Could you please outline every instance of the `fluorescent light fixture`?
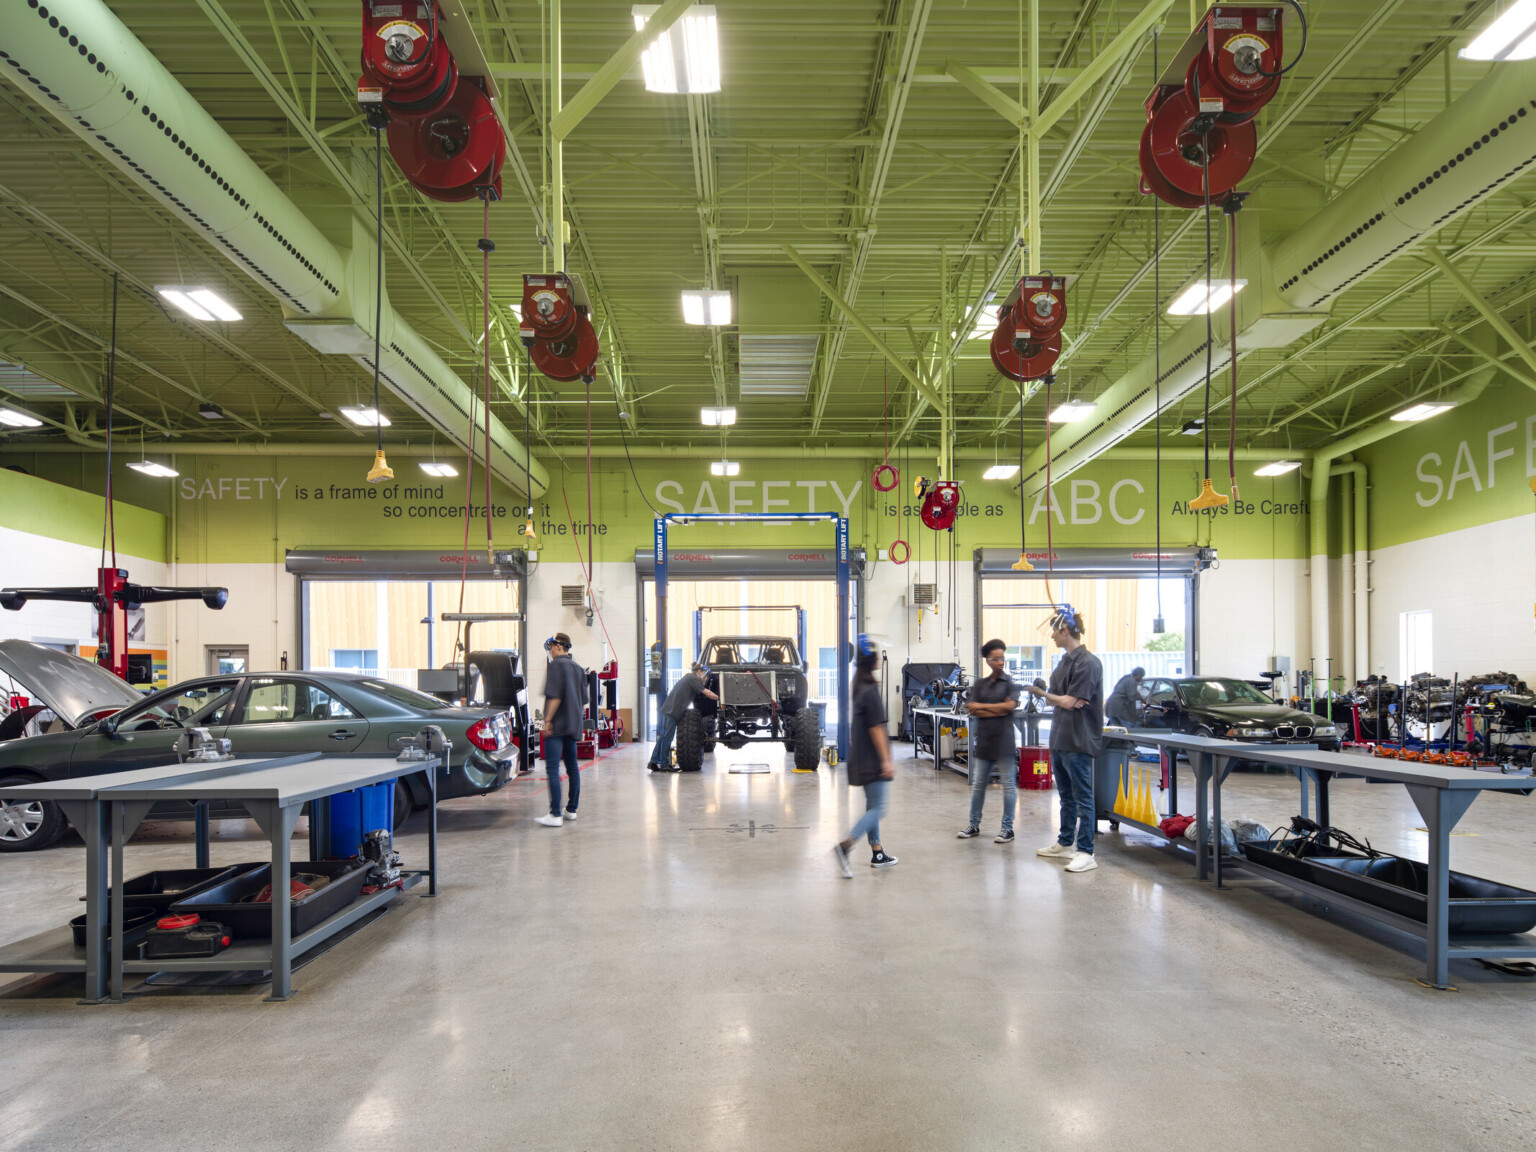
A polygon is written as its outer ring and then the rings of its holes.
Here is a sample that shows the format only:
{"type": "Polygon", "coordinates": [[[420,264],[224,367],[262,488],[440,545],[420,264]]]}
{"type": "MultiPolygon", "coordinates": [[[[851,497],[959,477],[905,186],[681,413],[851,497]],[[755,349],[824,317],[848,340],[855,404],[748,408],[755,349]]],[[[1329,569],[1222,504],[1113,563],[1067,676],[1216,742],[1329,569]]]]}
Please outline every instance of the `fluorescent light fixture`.
{"type": "Polygon", "coordinates": [[[211,402],[200,402],[198,406],[198,412],[199,416],[206,420],[220,420],[224,418],[224,414],[220,406],[211,402]]]}
{"type": "Polygon", "coordinates": [[[995,464],[984,471],[982,478],[986,480],[1008,480],[1015,476],[1019,470],[1018,465],[995,464]]]}
{"type": "Polygon", "coordinates": [[[14,428],[34,428],[42,426],[43,421],[29,414],[6,407],[0,407],[0,424],[14,428]]]}
{"type": "Polygon", "coordinates": [[[1230,301],[1237,292],[1242,290],[1247,284],[1246,280],[1213,279],[1197,281],[1178,296],[1167,308],[1168,315],[1196,315],[1215,311],[1230,301]]]}
{"type": "MultiPolygon", "coordinates": [[[[713,5],[693,5],[672,26],[644,49],[641,60],[645,86],[649,92],[696,94],[721,91],[721,81],[716,10],[713,5]]],[[[657,11],[659,5],[635,5],[632,9],[635,30],[642,30],[651,16],[657,11]]]]}
{"type": "Polygon", "coordinates": [[[375,408],[363,406],[347,406],[340,408],[341,414],[354,424],[363,427],[391,427],[391,421],[375,408]]]}
{"type": "Polygon", "coordinates": [[[717,427],[735,425],[737,416],[736,407],[703,407],[701,411],[701,420],[704,426],[717,427]]]}
{"type": "Polygon", "coordinates": [[[1490,61],[1518,61],[1536,57],[1536,0],[1516,0],[1505,11],[1457,54],[1463,59],[1490,61]]]}
{"type": "Polygon", "coordinates": [[[420,462],[419,466],[422,471],[428,475],[441,478],[455,477],[460,474],[453,465],[448,463],[431,461],[432,462],[420,462]]]}
{"type": "Polygon", "coordinates": [[[1299,469],[1301,465],[1301,461],[1285,461],[1281,460],[1264,464],[1254,470],[1254,475],[1262,477],[1277,477],[1299,469]]]}
{"type": "Polygon", "coordinates": [[[684,290],[682,294],[682,304],[685,323],[690,325],[721,326],[730,325],[732,309],[730,292],[721,290],[684,290]]]}
{"type": "Polygon", "coordinates": [[[1048,417],[1051,422],[1058,423],[1069,423],[1081,420],[1091,415],[1095,409],[1095,404],[1083,401],[1074,400],[1062,404],[1053,410],[1048,417]]]}
{"type": "Polygon", "coordinates": [[[739,475],[741,466],[739,462],[727,460],[713,461],[710,466],[711,474],[715,476],[732,477],[739,475]]]}
{"type": "Polygon", "coordinates": [[[1440,414],[1456,406],[1452,403],[1441,401],[1419,403],[1393,414],[1389,419],[1399,422],[1415,422],[1424,420],[1440,414]]]}
{"type": "Polygon", "coordinates": [[[179,472],[165,465],[147,460],[128,462],[127,467],[144,475],[159,478],[172,478],[178,476],[179,472]]]}
{"type": "Polygon", "coordinates": [[[1204,433],[1204,417],[1198,417],[1185,422],[1178,430],[1176,434],[1191,436],[1198,436],[1204,433]]]}
{"type": "Polygon", "coordinates": [[[156,292],[163,298],[194,319],[201,321],[219,321],[230,322],[242,320],[242,315],[218,295],[210,290],[202,287],[156,286],[156,292]]]}

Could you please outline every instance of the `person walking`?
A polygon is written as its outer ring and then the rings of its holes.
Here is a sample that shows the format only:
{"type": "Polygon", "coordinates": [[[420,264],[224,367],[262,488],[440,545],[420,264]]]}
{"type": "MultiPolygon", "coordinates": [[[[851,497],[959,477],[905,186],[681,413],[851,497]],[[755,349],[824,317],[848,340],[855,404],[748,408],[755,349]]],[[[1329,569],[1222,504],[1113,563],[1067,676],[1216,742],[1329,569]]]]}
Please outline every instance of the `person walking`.
{"type": "Polygon", "coordinates": [[[1068,860],[1067,872],[1081,873],[1097,868],[1094,852],[1096,817],[1093,784],[1094,762],[1101,749],[1103,730],[1103,678],[1101,662],[1082,644],[1083,618],[1068,604],[1063,604],[1048,620],[1052,642],[1066,654],[1053,672],[1047,689],[1031,686],[1029,691],[1053,706],[1049,744],[1060,802],[1060,827],[1057,839],[1037,852],[1042,857],[1068,860]]]}
{"type": "Polygon", "coordinates": [[[535,822],[547,827],[558,827],[576,819],[580,796],[580,774],[577,745],[584,727],[586,687],[586,672],[570,657],[571,639],[563,631],[547,639],[543,645],[550,658],[547,665],[542,733],[550,803],[549,814],[537,818],[535,822]],[[569,781],[569,803],[562,813],[562,762],[569,781]]]}
{"type": "Polygon", "coordinates": [[[856,673],[850,694],[852,702],[851,733],[847,771],[849,785],[864,787],[866,810],[844,839],[833,846],[834,855],[843,877],[851,879],[853,874],[847,854],[860,836],[867,836],[872,851],[871,868],[886,868],[898,864],[898,858],[883,851],[878,822],[888,813],[890,786],[894,773],[888,736],[886,730],[887,718],[880,686],[874,675],[879,659],[878,648],[866,634],[859,634],[857,641],[856,673]]]}
{"type": "Polygon", "coordinates": [[[678,771],[671,763],[671,751],[673,739],[679,723],[693,703],[696,696],[701,694],[712,700],[719,700],[718,695],[706,688],[703,676],[707,670],[703,663],[695,662],[688,673],[682,677],[667,696],[660,709],[656,739],[647,765],[650,771],[678,771]]]}
{"type": "Polygon", "coordinates": [[[1021,698],[1021,687],[1006,674],[1006,644],[1000,639],[991,639],[982,646],[981,654],[990,671],[989,676],[974,683],[969,691],[966,709],[976,727],[969,759],[970,805],[968,824],[957,836],[965,839],[978,837],[986,793],[995,767],[999,770],[1003,796],[1002,828],[993,841],[1002,845],[1013,842],[1017,795],[1017,755],[1013,715],[1021,698]]]}
{"type": "Polygon", "coordinates": [[[1105,702],[1105,714],[1108,721],[1130,728],[1136,726],[1141,716],[1143,708],[1141,688],[1145,675],[1145,669],[1138,666],[1119,679],[1105,702]]]}

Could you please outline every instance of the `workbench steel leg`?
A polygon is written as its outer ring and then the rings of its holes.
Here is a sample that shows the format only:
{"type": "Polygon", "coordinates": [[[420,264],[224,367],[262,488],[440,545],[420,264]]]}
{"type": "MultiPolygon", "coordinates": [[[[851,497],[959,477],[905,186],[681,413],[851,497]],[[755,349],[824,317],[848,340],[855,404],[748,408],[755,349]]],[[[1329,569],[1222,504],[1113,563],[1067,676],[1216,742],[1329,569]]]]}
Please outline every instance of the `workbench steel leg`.
{"type": "Polygon", "coordinates": [[[111,845],[110,908],[107,923],[110,934],[110,1000],[121,1003],[124,998],[123,947],[123,892],[124,880],[123,853],[126,834],[124,828],[126,807],[120,803],[109,803],[108,808],[111,830],[111,845]]]}
{"type": "Polygon", "coordinates": [[[1449,839],[1451,831],[1477,795],[1476,791],[1449,791],[1424,785],[1405,785],[1424,821],[1429,837],[1426,951],[1426,983],[1441,990],[1448,987],[1448,947],[1449,839]]]}
{"type": "Polygon", "coordinates": [[[109,886],[109,833],[104,804],[97,799],[84,801],[61,801],[60,805],[73,826],[79,831],[86,845],[86,963],[82,1004],[99,1004],[107,998],[107,978],[109,963],[107,952],[106,917],[109,886]]]}
{"type": "Polygon", "coordinates": [[[1189,760],[1196,779],[1196,856],[1196,878],[1203,881],[1209,877],[1208,846],[1210,758],[1204,753],[1196,751],[1189,754],[1189,760]]]}
{"type": "Polygon", "coordinates": [[[283,1001],[292,997],[291,976],[292,972],[291,901],[290,885],[291,871],[291,841],[300,811],[300,806],[280,807],[271,802],[261,802],[262,814],[257,816],[257,803],[250,803],[252,814],[269,831],[271,843],[272,920],[271,971],[272,986],[269,1001],[283,1001]]]}
{"type": "Polygon", "coordinates": [[[1164,774],[1168,782],[1169,796],[1169,808],[1168,812],[1170,816],[1179,814],[1177,772],[1177,754],[1170,755],[1170,750],[1165,747],[1159,747],[1159,753],[1164,774]]]}
{"type": "Polygon", "coordinates": [[[1296,774],[1299,783],[1300,797],[1299,814],[1306,818],[1311,818],[1310,803],[1310,784],[1311,778],[1308,769],[1297,767],[1290,769],[1296,774]]]}
{"type": "Polygon", "coordinates": [[[1329,798],[1329,785],[1332,773],[1323,772],[1314,772],[1317,792],[1317,823],[1323,827],[1331,827],[1331,820],[1329,798]]]}
{"type": "Polygon", "coordinates": [[[428,845],[429,887],[426,895],[434,897],[438,894],[438,829],[436,783],[438,769],[431,769],[426,774],[429,783],[428,828],[428,845]]]}
{"type": "Polygon", "coordinates": [[[1213,767],[1211,783],[1212,793],[1212,823],[1215,836],[1213,851],[1213,884],[1218,889],[1222,888],[1222,816],[1221,805],[1222,783],[1229,768],[1230,760],[1225,757],[1212,757],[1213,767]]]}
{"type": "Polygon", "coordinates": [[[195,806],[195,833],[196,869],[210,869],[210,824],[207,801],[196,801],[195,806]]]}

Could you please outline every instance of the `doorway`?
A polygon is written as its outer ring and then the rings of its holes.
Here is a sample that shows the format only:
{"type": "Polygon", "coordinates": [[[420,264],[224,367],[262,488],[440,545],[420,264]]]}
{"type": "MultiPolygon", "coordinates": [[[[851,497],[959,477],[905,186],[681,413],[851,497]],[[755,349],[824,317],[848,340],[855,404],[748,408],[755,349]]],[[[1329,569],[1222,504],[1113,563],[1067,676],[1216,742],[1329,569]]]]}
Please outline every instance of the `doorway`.
{"type": "Polygon", "coordinates": [[[242,674],[248,672],[249,654],[249,646],[231,647],[217,647],[206,647],[205,674],[212,676],[219,675],[242,674]]]}

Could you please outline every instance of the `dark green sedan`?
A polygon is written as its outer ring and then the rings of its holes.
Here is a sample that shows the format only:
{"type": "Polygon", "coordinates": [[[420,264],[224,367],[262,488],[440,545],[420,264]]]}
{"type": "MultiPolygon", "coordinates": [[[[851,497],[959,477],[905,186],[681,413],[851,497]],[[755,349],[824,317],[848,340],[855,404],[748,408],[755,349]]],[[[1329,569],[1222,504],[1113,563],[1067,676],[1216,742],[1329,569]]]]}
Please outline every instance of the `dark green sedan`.
{"type": "MultiPolygon", "coordinates": [[[[0,742],[0,853],[43,848],[60,837],[67,823],[57,806],[47,802],[7,803],[3,785],[51,780],[162,765],[176,761],[174,745],[185,728],[202,727],[231,740],[237,757],[256,758],[306,752],[358,755],[394,755],[401,738],[415,734],[425,723],[440,726],[452,743],[451,765],[437,777],[438,799],[484,794],[497,790],[519,769],[519,725],[513,711],[484,707],[457,708],[437,698],[368,674],[333,672],[280,672],[215,676],[189,681],[136,701],[109,716],[63,731],[0,742]]],[[[396,783],[395,825],[429,799],[428,783],[420,771],[396,783]]],[[[191,807],[161,806],[152,811],[151,818],[191,818],[191,807]]],[[[245,817],[243,808],[211,809],[212,817],[245,817]]],[[[54,708],[62,718],[67,713],[62,703],[54,708]]]]}

